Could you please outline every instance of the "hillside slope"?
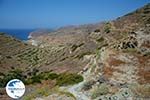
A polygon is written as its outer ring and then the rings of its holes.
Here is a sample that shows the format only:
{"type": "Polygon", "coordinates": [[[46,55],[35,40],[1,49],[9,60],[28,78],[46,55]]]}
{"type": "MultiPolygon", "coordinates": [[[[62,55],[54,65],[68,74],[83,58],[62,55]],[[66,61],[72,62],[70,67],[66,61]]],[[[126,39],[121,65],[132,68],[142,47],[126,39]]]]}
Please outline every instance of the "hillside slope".
{"type": "MultiPolygon", "coordinates": [[[[27,44],[24,43],[6,35],[0,34],[0,67],[1,77],[4,77],[3,73],[7,75],[7,73],[12,70],[19,69],[23,71],[22,73],[24,77],[29,78],[29,82],[35,78],[37,82],[39,77],[32,77],[40,74],[37,73],[46,73],[46,75],[48,71],[56,72],[52,74],[56,75],[59,73],[71,73],[76,73],[84,77],[84,81],[78,84],[69,86],[64,86],[58,87],[58,85],[54,82],[62,79],[58,77],[56,80],[47,80],[53,83],[50,84],[56,84],[49,87],[50,89],[46,91],[46,97],[42,97],[41,96],[44,90],[38,94],[35,97],[35,91],[26,91],[28,92],[25,97],[29,97],[30,96],[37,99],[37,100],[41,99],[64,100],[74,100],[75,98],[78,100],[102,100],[106,99],[125,100],[133,100],[140,99],[145,100],[150,98],[150,44],[150,4],[145,5],[145,6],[117,19],[112,21],[89,25],[73,26],[61,28],[48,34],[43,35],[39,35],[30,39],[27,44]],[[52,94],[49,90],[54,90],[52,94]],[[34,96],[31,96],[33,92],[34,96]],[[36,98],[40,96],[41,98],[36,98]]],[[[45,85],[48,83],[44,81],[44,87],[45,85]]]]}
{"type": "MultiPolygon", "coordinates": [[[[84,32],[79,32],[72,34],[72,38],[69,37],[70,34],[64,31],[64,34],[68,34],[61,36],[49,36],[52,38],[52,42],[48,40],[50,38],[44,39],[46,38],[41,36],[39,40],[47,41],[43,44],[44,47],[48,46],[45,43],[67,45],[68,41],[71,45],[75,45],[75,49],[70,53],[77,55],[79,51],[85,52],[85,50],[94,50],[87,53],[83,53],[81,57],[80,55],[78,59],[82,59],[82,61],[87,61],[87,62],[83,69],[79,73],[84,77],[84,81],[78,84],[73,86],[68,86],[62,87],[59,89],[68,92],[74,95],[77,100],[103,100],[107,99],[112,100],[112,99],[116,100],[120,99],[121,100],[132,100],[137,99],[148,100],[150,93],[150,69],[149,71],[150,65],[150,44],[149,46],[150,40],[150,11],[150,4],[148,4],[143,7],[135,11],[117,19],[109,22],[103,23],[99,28],[95,28],[95,30],[85,34],[84,32]],[[80,41],[84,41],[82,46],[77,45],[80,41]],[[88,48],[84,49],[88,44],[92,44],[88,48]],[[78,40],[77,42],[72,42],[73,39],[78,40]],[[82,38],[79,42],[80,37],[82,38]]],[[[63,100],[67,98],[62,95],[56,93],[42,99],[60,99],[54,95],[58,95],[63,100]]],[[[71,100],[73,99],[68,99],[71,100]]]]}

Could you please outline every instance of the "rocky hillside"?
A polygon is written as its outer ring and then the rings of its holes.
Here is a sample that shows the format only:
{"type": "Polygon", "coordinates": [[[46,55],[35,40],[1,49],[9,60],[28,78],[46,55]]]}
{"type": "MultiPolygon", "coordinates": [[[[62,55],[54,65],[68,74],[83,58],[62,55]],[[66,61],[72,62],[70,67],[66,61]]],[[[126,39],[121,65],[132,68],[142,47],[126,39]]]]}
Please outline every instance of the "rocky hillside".
{"type": "Polygon", "coordinates": [[[35,37],[30,39],[27,44],[5,35],[1,34],[0,37],[0,51],[1,77],[4,77],[7,72],[16,69],[21,69],[24,77],[29,78],[28,83],[32,83],[34,79],[41,78],[39,75],[44,76],[43,77],[50,78],[50,83],[47,84],[53,84],[53,86],[49,86],[47,91],[45,86],[46,80],[40,91],[39,89],[36,95],[35,90],[35,86],[31,93],[32,85],[25,96],[25,98],[33,98],[39,100],[43,99],[50,100],[48,99],[57,100],[103,100],[107,99],[112,100],[135,100],[139,99],[144,100],[148,100],[150,93],[150,27],[150,4],[148,4],[143,7],[137,10],[119,18],[112,21],[95,24],[87,25],[64,27],[57,30],[44,35],[39,35],[35,37]],[[64,84],[63,82],[68,82],[69,86],[64,84]],[[65,73],[77,73],[69,75],[65,73]],[[74,85],[71,81],[78,83],[74,85]],[[56,73],[48,73],[48,71],[54,72],[56,73]],[[79,76],[78,75],[83,76],[84,80],[79,76]],[[31,76],[35,74],[36,78],[31,76]],[[42,97],[43,93],[46,97],[42,97]],[[52,79],[52,74],[55,76],[52,79]],[[47,73],[49,77],[47,77],[47,73]],[[44,72],[45,74],[41,73],[44,72]]]}
{"type": "Polygon", "coordinates": [[[23,62],[21,62],[19,58],[18,59],[19,54],[24,53],[32,49],[33,47],[34,49],[34,47],[22,42],[21,41],[11,37],[12,36],[9,36],[3,33],[0,33],[0,73],[1,73],[5,74],[4,73],[9,71],[15,69],[19,68],[24,70],[24,67],[25,69],[28,65],[27,63],[23,62]]]}
{"type": "MultiPolygon", "coordinates": [[[[150,69],[149,71],[150,65],[150,35],[150,3],[141,8],[133,12],[128,14],[115,20],[101,24],[99,27],[92,31],[85,33],[81,31],[80,33],[77,28],[76,32],[72,31],[69,33],[74,32],[74,34],[66,33],[69,31],[63,31],[64,35],[55,35],[47,37],[40,37],[39,41],[40,40],[44,40],[45,43],[41,46],[45,47],[50,44],[60,45],[66,45],[69,43],[68,47],[71,47],[69,55],[75,54],[75,57],[83,61],[86,61],[86,64],[82,67],[85,67],[78,73],[84,77],[84,81],[76,85],[70,86],[61,87],[60,90],[71,93],[78,100],[103,100],[107,99],[112,100],[132,100],[136,99],[147,100],[149,99],[150,91],[150,69]],[[87,53],[86,50],[90,50],[87,53]],[[81,51],[82,53],[78,55],[81,51]]],[[[58,100],[59,99],[57,95],[63,100],[67,98],[63,95],[58,94],[54,93],[42,99],[50,99],[50,98],[58,100]]],[[[75,98],[71,98],[67,100],[72,100],[75,98]]],[[[69,29],[72,30],[73,28],[69,29]]],[[[59,34],[59,29],[58,32],[59,34]]]]}

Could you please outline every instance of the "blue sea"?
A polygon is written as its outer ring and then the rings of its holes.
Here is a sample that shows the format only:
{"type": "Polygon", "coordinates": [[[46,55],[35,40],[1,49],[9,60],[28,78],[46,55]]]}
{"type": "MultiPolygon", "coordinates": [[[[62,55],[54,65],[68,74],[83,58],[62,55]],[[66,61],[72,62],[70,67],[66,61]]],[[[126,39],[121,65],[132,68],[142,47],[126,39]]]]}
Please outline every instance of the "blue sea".
{"type": "Polygon", "coordinates": [[[21,40],[25,41],[28,40],[29,33],[35,30],[33,29],[0,29],[0,32],[3,32],[18,39],[21,40]]]}

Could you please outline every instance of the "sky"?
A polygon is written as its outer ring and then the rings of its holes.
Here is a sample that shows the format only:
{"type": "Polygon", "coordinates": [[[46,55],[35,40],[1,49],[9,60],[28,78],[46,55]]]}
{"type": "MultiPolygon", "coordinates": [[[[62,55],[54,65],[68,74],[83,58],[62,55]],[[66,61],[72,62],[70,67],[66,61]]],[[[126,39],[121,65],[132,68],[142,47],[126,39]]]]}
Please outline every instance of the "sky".
{"type": "Polygon", "coordinates": [[[111,20],[124,15],[141,7],[150,2],[148,1],[150,0],[0,0],[0,28],[11,29],[23,29],[44,28],[56,28],[64,26],[73,25],[87,24],[92,23],[96,23],[98,22],[111,20]]]}

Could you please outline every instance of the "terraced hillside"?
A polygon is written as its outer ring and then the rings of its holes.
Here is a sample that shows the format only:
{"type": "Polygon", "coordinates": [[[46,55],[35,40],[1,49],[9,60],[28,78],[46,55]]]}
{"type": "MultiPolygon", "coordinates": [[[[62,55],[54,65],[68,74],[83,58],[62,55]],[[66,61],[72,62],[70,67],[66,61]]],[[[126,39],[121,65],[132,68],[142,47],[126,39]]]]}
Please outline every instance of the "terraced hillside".
{"type": "Polygon", "coordinates": [[[117,19],[109,22],[104,22],[100,24],[80,26],[76,27],[73,26],[61,28],[49,34],[41,35],[31,38],[26,44],[9,36],[0,33],[0,65],[1,79],[7,76],[8,71],[19,69],[23,71],[22,74],[25,79],[25,83],[29,84],[40,83],[37,90],[36,85],[34,86],[31,85],[29,89],[27,89],[27,93],[24,98],[27,99],[38,99],[67,100],[65,99],[72,100],[76,99],[79,100],[101,100],[110,99],[130,100],[143,99],[141,100],[149,99],[150,91],[149,82],[150,76],[150,72],[149,68],[150,64],[150,24],[150,4],[148,4],[143,7],[135,11],[117,19]],[[46,96],[48,97],[41,97],[46,96]]]}
{"type": "MultiPolygon", "coordinates": [[[[150,15],[150,4],[148,4],[142,8],[138,9],[134,12],[128,14],[115,20],[108,22],[104,23],[93,31],[86,33],[82,32],[77,29],[77,34],[71,34],[72,38],[67,30],[72,30],[74,33],[74,28],[63,30],[63,35],[59,35],[41,36],[34,41],[38,40],[42,43],[41,47],[46,48],[49,44],[62,45],[67,45],[67,47],[70,47],[70,54],[74,61],[77,57],[78,63],[85,61],[84,68],[78,73],[84,77],[84,81],[78,84],[71,86],[66,86],[59,88],[59,90],[68,93],[69,91],[73,96],[69,96],[69,100],[74,100],[74,96],[76,100],[128,100],[135,100],[139,99],[144,100],[148,100],[150,92],[149,82],[150,76],[149,70],[150,54],[149,56],[150,50],[149,46],[150,40],[150,21],[149,23],[150,15]]],[[[40,98],[35,99],[54,99],[59,100],[61,97],[61,100],[65,100],[68,96],[64,94],[60,94],[60,93],[56,91],[53,93],[46,97],[40,98]]],[[[58,29],[58,33],[61,32],[58,29]]],[[[66,58],[70,60],[70,57],[66,58]]],[[[56,30],[55,34],[57,33],[56,30]]]]}
{"type": "Polygon", "coordinates": [[[17,56],[20,54],[24,53],[24,52],[32,49],[34,47],[27,45],[29,44],[24,43],[19,40],[13,38],[2,33],[0,35],[0,67],[1,65],[0,70],[0,72],[3,73],[4,73],[13,69],[17,68],[24,69],[28,67],[28,64],[24,62],[21,62],[19,58],[17,56]]]}

